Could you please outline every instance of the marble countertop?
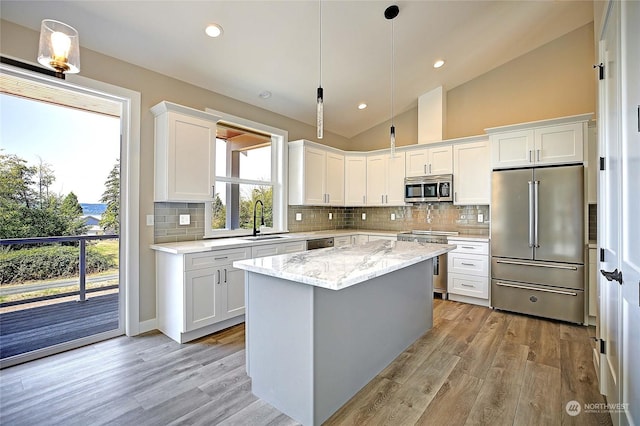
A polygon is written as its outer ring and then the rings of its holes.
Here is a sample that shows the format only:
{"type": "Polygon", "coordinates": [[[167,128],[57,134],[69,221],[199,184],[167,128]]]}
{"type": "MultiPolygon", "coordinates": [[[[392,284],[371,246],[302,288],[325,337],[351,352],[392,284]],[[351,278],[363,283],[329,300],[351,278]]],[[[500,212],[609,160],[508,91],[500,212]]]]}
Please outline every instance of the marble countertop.
{"type": "Polygon", "coordinates": [[[174,254],[182,254],[195,253],[216,250],[231,249],[241,247],[292,242],[325,237],[362,234],[367,235],[386,235],[395,237],[399,231],[387,231],[342,229],[340,230],[333,230],[315,231],[299,233],[290,233],[278,234],[282,238],[252,240],[244,239],[251,236],[242,237],[222,238],[216,238],[193,241],[188,241],[172,243],[153,244],[149,247],[154,250],[174,254]]]}
{"type": "Polygon", "coordinates": [[[248,271],[333,290],[339,290],[406,267],[451,251],[455,249],[455,245],[436,244],[382,240],[378,240],[364,244],[307,251],[298,253],[243,260],[234,262],[234,267],[248,271]]]}

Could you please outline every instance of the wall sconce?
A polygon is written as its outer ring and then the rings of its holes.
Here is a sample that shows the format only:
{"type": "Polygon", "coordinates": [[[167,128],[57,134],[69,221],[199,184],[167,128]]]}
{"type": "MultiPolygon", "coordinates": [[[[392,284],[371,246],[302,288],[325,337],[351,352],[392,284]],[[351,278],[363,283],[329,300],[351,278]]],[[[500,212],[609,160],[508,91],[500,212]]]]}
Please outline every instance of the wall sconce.
{"type": "Polygon", "coordinates": [[[42,21],[40,35],[38,55],[37,59],[40,64],[47,68],[55,71],[57,77],[64,79],[64,73],[78,73],[80,70],[79,39],[78,32],[71,26],[55,20],[46,19],[42,21]]]}

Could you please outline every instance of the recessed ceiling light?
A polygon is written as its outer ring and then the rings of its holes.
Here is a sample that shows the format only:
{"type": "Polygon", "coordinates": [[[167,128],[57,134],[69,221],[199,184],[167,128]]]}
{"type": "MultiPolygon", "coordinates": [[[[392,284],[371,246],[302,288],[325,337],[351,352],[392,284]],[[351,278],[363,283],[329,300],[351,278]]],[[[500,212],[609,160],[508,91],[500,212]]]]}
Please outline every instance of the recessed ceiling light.
{"type": "Polygon", "coordinates": [[[272,95],[273,94],[269,91],[265,90],[265,91],[260,92],[258,96],[263,99],[267,99],[271,97],[272,95]]]}
{"type": "Polygon", "coordinates": [[[208,36],[215,38],[215,37],[219,37],[222,33],[223,31],[221,26],[217,24],[213,23],[215,24],[210,24],[206,27],[205,31],[208,36]]]}
{"type": "Polygon", "coordinates": [[[442,67],[445,63],[445,61],[440,59],[440,60],[435,61],[433,65],[434,68],[438,68],[442,67]]]}
{"type": "Polygon", "coordinates": [[[360,110],[364,110],[363,109],[367,108],[367,104],[365,103],[361,103],[358,105],[358,109],[360,110]]]}

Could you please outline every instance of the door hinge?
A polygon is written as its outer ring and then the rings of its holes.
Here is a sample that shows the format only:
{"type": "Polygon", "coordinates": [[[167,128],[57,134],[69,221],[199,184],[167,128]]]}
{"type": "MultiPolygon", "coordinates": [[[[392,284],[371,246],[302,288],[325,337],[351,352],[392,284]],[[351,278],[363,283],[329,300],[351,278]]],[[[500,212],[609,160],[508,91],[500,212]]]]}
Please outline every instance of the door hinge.
{"type": "Polygon", "coordinates": [[[604,64],[602,63],[594,65],[593,64],[593,68],[598,68],[599,74],[599,80],[604,80],[604,64]]]}
{"type": "Polygon", "coordinates": [[[600,162],[599,168],[601,171],[605,170],[605,159],[604,157],[600,157],[599,160],[599,164],[600,162]]]}
{"type": "Polygon", "coordinates": [[[606,342],[602,339],[600,339],[600,353],[602,354],[606,354],[606,342]]]}
{"type": "Polygon", "coordinates": [[[605,261],[605,252],[604,248],[600,248],[600,261],[603,262],[605,261]]]}

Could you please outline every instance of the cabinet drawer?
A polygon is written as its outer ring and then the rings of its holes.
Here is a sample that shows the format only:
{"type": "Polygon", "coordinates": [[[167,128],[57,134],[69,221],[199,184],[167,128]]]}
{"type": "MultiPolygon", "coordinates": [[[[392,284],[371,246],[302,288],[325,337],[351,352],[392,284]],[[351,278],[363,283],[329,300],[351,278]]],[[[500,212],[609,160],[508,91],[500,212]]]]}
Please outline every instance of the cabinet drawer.
{"type": "Polygon", "coordinates": [[[478,276],[488,278],[488,256],[483,255],[460,253],[454,251],[449,253],[448,260],[448,273],[458,273],[478,276]]]}
{"type": "Polygon", "coordinates": [[[351,239],[352,236],[349,235],[347,236],[334,237],[334,247],[339,247],[346,246],[352,244],[351,239]]]}
{"type": "Polygon", "coordinates": [[[482,277],[470,275],[451,273],[449,273],[448,280],[448,290],[450,293],[472,297],[488,299],[488,284],[489,280],[488,277],[482,277]]]}
{"type": "Polygon", "coordinates": [[[193,270],[231,264],[233,261],[246,259],[251,257],[251,247],[243,248],[228,250],[186,254],[185,257],[185,270],[193,270]]]}
{"type": "Polygon", "coordinates": [[[460,241],[453,239],[449,239],[448,243],[457,245],[457,248],[452,253],[464,253],[479,254],[488,255],[488,242],[480,242],[460,241]]]}
{"type": "Polygon", "coordinates": [[[495,308],[516,312],[578,323],[584,323],[584,292],[580,290],[535,285],[494,279],[492,283],[492,301],[491,305],[495,308]]]}
{"type": "Polygon", "coordinates": [[[287,254],[300,252],[306,250],[306,241],[298,241],[294,242],[279,244],[278,249],[278,254],[287,254]]]}

